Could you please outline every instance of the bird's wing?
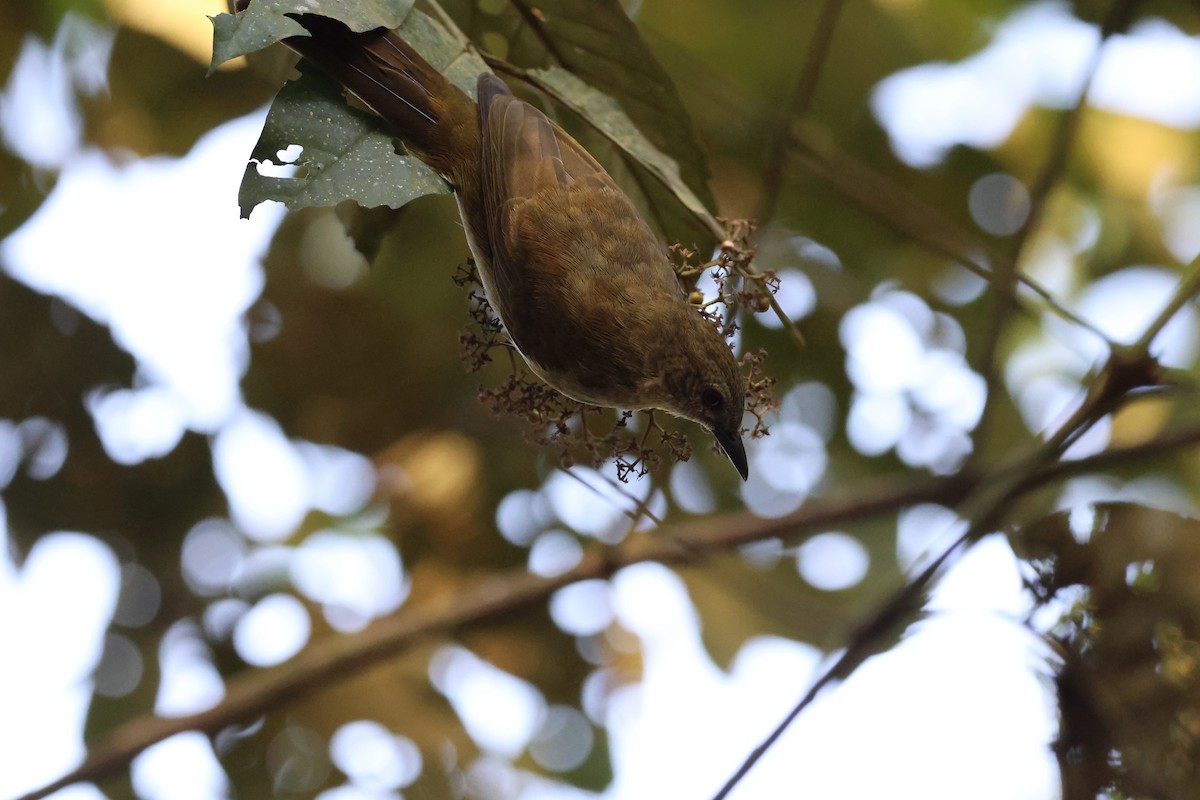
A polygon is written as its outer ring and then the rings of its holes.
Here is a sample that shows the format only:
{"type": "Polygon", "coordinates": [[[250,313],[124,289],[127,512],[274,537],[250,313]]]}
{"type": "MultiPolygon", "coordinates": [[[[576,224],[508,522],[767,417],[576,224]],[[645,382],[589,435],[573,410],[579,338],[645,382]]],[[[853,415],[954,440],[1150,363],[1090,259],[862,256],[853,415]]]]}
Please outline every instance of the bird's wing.
{"type": "Polygon", "coordinates": [[[576,141],[548,119],[540,110],[513,96],[505,84],[493,75],[481,75],[478,84],[478,98],[486,169],[502,178],[508,197],[531,197],[539,191],[555,187],[566,188],[574,181],[590,176],[599,178],[616,188],[602,166],[576,141]],[[526,169],[533,163],[541,165],[537,170],[526,169]]]}
{"type": "MultiPolygon", "coordinates": [[[[498,281],[519,280],[518,276],[503,276],[503,272],[513,269],[523,258],[505,259],[504,255],[517,256],[531,243],[517,234],[521,217],[548,203],[566,203],[570,187],[581,181],[593,188],[607,190],[628,203],[623,194],[600,164],[578,143],[533,106],[513,96],[503,82],[491,75],[483,75],[477,84],[482,138],[482,175],[484,198],[491,227],[491,241],[499,256],[495,265],[498,281]]],[[[630,203],[629,213],[637,214],[630,203]]]]}
{"type": "Polygon", "coordinates": [[[681,291],[659,243],[628,197],[585,149],[534,107],[514,97],[495,76],[481,76],[478,88],[482,141],[481,182],[492,258],[487,269],[495,292],[489,295],[514,342],[527,359],[538,364],[547,380],[574,397],[612,405],[611,392],[621,379],[602,367],[613,360],[615,348],[630,346],[623,328],[638,315],[636,299],[654,291],[681,291]],[[604,386],[609,395],[596,392],[604,386]]]}

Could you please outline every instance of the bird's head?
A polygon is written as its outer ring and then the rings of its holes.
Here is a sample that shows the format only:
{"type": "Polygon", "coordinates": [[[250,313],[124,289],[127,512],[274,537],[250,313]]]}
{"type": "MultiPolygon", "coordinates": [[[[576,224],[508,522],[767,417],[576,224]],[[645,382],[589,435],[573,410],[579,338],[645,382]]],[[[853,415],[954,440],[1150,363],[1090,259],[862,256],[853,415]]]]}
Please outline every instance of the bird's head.
{"type": "Polygon", "coordinates": [[[746,381],[728,344],[712,325],[693,310],[688,309],[686,323],[682,318],[677,329],[664,333],[662,343],[666,351],[661,361],[661,378],[664,395],[663,409],[701,424],[711,431],[729,459],[744,480],[748,477],[748,463],[741,432],[746,393],[746,381]]]}

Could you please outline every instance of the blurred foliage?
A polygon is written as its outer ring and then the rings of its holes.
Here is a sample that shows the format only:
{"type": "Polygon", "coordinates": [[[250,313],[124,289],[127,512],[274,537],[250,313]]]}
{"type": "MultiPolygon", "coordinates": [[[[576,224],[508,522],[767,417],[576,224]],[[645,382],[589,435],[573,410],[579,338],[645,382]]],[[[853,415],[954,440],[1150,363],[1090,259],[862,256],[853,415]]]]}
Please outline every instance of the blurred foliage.
{"type": "Polygon", "coordinates": [[[1200,566],[1200,524],[1194,519],[1130,504],[1098,504],[1089,518],[1060,513],[1042,519],[1013,535],[1014,546],[1034,567],[1036,578],[1032,585],[1044,604],[1052,603],[1066,610],[1050,634],[1061,662],[1056,680],[1063,726],[1055,749],[1062,769],[1065,800],[1110,796],[1183,798],[1196,795],[1200,786],[1196,765],[1200,756],[1200,602],[1194,578],[1200,566]]]}
{"type": "MultiPolygon", "coordinates": [[[[986,424],[974,433],[971,470],[1038,444],[1002,374],[1004,366],[1061,320],[1026,293],[1010,317],[992,290],[953,304],[938,293],[956,259],[915,239],[901,217],[909,213],[954,240],[1030,269],[1044,250],[1094,227],[1095,239],[1070,257],[1055,287],[1074,298],[1095,281],[1131,265],[1156,264],[1182,274],[1149,197],[1169,167],[1179,187],[1200,182],[1197,134],[1089,108],[1035,228],[1017,239],[983,233],[965,202],[979,177],[1000,171],[1034,185],[1069,111],[1033,106],[1004,143],[988,151],[958,145],[938,165],[918,171],[897,159],[869,104],[878,83],[906,66],[967,58],[988,45],[996,25],[1025,4],[1014,0],[879,0],[843,4],[811,106],[798,120],[791,101],[824,2],[687,0],[635,3],[632,19],[613,1],[451,0],[443,9],[491,62],[540,79],[522,87],[601,157],[672,239],[701,243],[709,235],[689,194],[723,217],[759,218],[757,267],[800,274],[814,286],[818,304],[799,324],[808,345],[799,349],[785,331],[750,322],[742,332],[743,349],[767,348],[781,398],[806,381],[827,387],[834,404],[821,479],[794,498],[850,494],[876,479],[937,478],[894,452],[863,454],[846,437],[846,415],[856,394],[840,332],[847,313],[890,289],[910,294],[960,328],[969,366],[990,380],[986,424]],[[876,178],[892,192],[855,198],[845,176],[876,178]],[[777,198],[764,177],[773,167],[783,170],[777,198]],[[673,160],[679,180],[662,179],[673,160]]],[[[312,511],[281,545],[296,548],[321,530],[379,533],[400,550],[410,591],[400,612],[429,607],[526,566],[533,535],[566,526],[539,499],[532,503],[526,541],[511,541],[497,533],[498,504],[556,474],[558,453],[527,445],[517,424],[490,416],[479,402],[479,386],[496,386],[509,371],[502,358],[478,375],[463,369],[458,338],[470,301],[452,278],[468,256],[452,198],[366,195],[341,187],[285,217],[264,260],[264,289],[245,319],[251,354],[241,384],[246,404],[271,416],[291,439],[335,446],[368,456],[381,478],[369,508],[355,516],[312,511]],[[403,208],[360,209],[349,197],[403,208]]],[[[54,530],[85,530],[108,542],[124,566],[142,565],[157,578],[163,600],[149,624],[112,626],[141,652],[145,675],[131,695],[95,698],[88,723],[89,742],[154,710],[158,647],[170,629],[187,620],[227,681],[258,672],[240,658],[227,631],[200,624],[221,600],[252,602],[273,591],[297,592],[286,574],[269,574],[206,596],[187,584],[180,567],[183,537],[200,521],[230,516],[206,435],[188,432],[170,454],[127,466],[106,454],[84,400],[91,392],[136,386],[134,359],[84,313],[15,281],[0,273],[0,421],[18,432],[18,465],[1,489],[15,561],[54,530]],[[54,469],[42,466],[64,440],[66,457],[54,469]]],[[[1189,580],[1197,565],[1195,522],[1141,505],[1100,505],[1083,536],[1052,483],[1010,510],[1014,548],[1029,568],[1030,591],[1043,603],[1073,599],[1051,632],[1062,729],[1057,747],[1067,799],[1113,796],[1184,797],[1196,794],[1198,613],[1189,580]]],[[[316,687],[276,712],[214,736],[216,750],[240,797],[306,797],[341,780],[325,759],[324,742],[347,720],[374,719],[418,743],[426,762],[411,797],[461,797],[464,770],[480,752],[446,698],[430,685],[430,660],[443,642],[426,642],[347,679],[316,687]],[[288,784],[277,768],[281,752],[299,752],[312,771],[288,784]]],[[[869,557],[865,577],[850,588],[823,592],[796,574],[797,537],[769,539],[766,551],[730,552],[683,570],[712,658],[725,668],[749,638],[767,633],[838,649],[902,582],[894,513],[845,524],[869,557]]],[[[121,159],[184,155],[203,133],[270,100],[291,66],[272,52],[206,75],[206,65],[155,34],[117,26],[105,91],[76,93],[87,143],[121,159]]],[[[540,606],[455,635],[456,643],[540,690],[547,702],[580,707],[583,683],[603,668],[613,684],[636,680],[641,662],[617,624],[593,637],[567,635],[540,606]]],[[[709,510],[682,502],[665,467],[650,476],[668,523],[709,515],[716,526],[737,524],[746,503],[726,462],[698,437],[691,467],[708,488],[709,510]]],[[[51,41],[67,13],[105,22],[103,2],[0,4],[0,81],[7,81],[26,35],[51,41]]],[[[1127,404],[1112,419],[1112,444],[1131,445],[1199,424],[1193,398],[1169,394],[1127,404]]],[[[56,174],[26,163],[6,144],[0,146],[0,236],[18,228],[54,189],[56,174]]],[[[364,113],[339,104],[336,91],[307,75],[279,95],[357,122],[375,146],[366,163],[399,168],[388,136],[364,113]]],[[[1162,473],[1193,511],[1200,493],[1195,458],[1164,454],[1143,470],[1142,461],[1106,465],[1112,483],[1162,473]]],[[[523,754],[516,766],[599,790],[612,778],[608,747],[602,740],[579,767],[559,776],[523,754]]],[[[1200,30],[1200,10],[1182,1],[1130,4],[1123,25],[1162,16],[1192,36],[1200,30]]],[[[315,623],[309,648],[337,650],[339,637],[316,602],[303,599],[315,623]]],[[[305,130],[273,130],[274,115],[253,158],[265,162],[305,130]]],[[[1080,0],[1070,6],[1079,19],[1099,23],[1113,3],[1080,0]]],[[[585,552],[605,553],[615,541],[571,532],[585,552]]],[[[128,782],[104,789],[132,797],[128,782]]]]}
{"type": "Polygon", "coordinates": [[[222,72],[209,76],[197,72],[195,60],[159,38],[128,27],[117,28],[110,62],[108,90],[100,95],[82,98],[89,141],[117,152],[128,151],[142,157],[157,154],[183,155],[192,147],[196,139],[220,123],[250,111],[265,101],[277,87],[246,73],[222,72]]]}

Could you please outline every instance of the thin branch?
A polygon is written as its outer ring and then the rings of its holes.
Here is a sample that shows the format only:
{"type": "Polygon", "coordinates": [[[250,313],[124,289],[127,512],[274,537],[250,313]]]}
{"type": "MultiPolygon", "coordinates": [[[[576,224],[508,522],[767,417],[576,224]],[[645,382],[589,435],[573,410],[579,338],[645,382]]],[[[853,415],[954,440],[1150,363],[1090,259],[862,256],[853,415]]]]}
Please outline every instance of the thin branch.
{"type": "Polygon", "coordinates": [[[1200,445],[1200,425],[1164,432],[1141,443],[1107,450],[1083,459],[1059,461],[1028,477],[1028,488],[1076,476],[1129,466],[1131,463],[1159,456],[1165,453],[1200,445]]]}
{"type": "Polygon", "coordinates": [[[1146,329],[1133,346],[1136,349],[1149,353],[1149,349],[1154,340],[1181,308],[1197,296],[1200,292],[1200,255],[1187,266],[1187,272],[1171,299],[1155,319],[1146,329]]]}
{"type": "MultiPolygon", "coordinates": [[[[556,590],[575,582],[606,577],[622,567],[647,561],[676,565],[694,565],[713,553],[728,552],[758,541],[777,537],[793,542],[826,529],[875,518],[922,502],[956,506],[980,485],[994,482],[994,473],[974,475],[964,474],[900,483],[889,477],[862,487],[851,495],[812,499],[794,513],[773,520],[740,513],[662,526],[661,535],[639,537],[603,554],[588,554],[574,570],[553,578],[533,577],[521,570],[500,575],[471,590],[417,608],[409,607],[375,622],[362,632],[335,636],[311,645],[293,660],[278,667],[250,672],[229,681],[224,699],[214,707],[194,715],[165,719],[150,714],[127,722],[91,747],[84,763],[65,776],[18,800],[38,800],[75,783],[100,781],[127,767],[134,757],[151,746],[181,732],[197,730],[212,734],[227,726],[259,717],[398,655],[424,640],[506,619],[524,609],[542,605],[556,590]]],[[[1021,492],[1067,477],[1101,470],[1200,444],[1199,426],[1167,432],[1140,444],[1114,449],[1085,459],[1051,464],[1022,477],[1021,492]]],[[[855,638],[860,649],[888,626],[898,607],[908,607],[903,594],[891,599],[855,638]]]]}
{"type": "Polygon", "coordinates": [[[533,577],[521,569],[492,578],[472,590],[417,608],[406,608],[369,626],[363,632],[336,636],[309,647],[291,661],[278,667],[255,671],[230,680],[223,701],[202,713],[167,719],[149,714],[129,721],[92,746],[83,764],[54,782],[18,799],[38,800],[75,783],[100,781],[127,767],[134,757],[153,745],[184,731],[201,731],[211,735],[231,724],[250,720],[352,676],[377,663],[396,656],[428,638],[478,627],[545,602],[556,590],[576,582],[607,577],[622,567],[647,561],[681,565],[696,563],[709,553],[727,551],[761,539],[799,536],[820,531],[832,524],[866,519],[920,502],[952,503],[961,479],[954,477],[909,484],[899,489],[889,480],[851,497],[811,501],[795,513],[778,519],[763,519],[746,512],[663,527],[664,536],[640,537],[602,554],[587,554],[577,568],[554,578],[533,577]]]}
{"type": "Polygon", "coordinates": [[[145,715],[125,723],[90,748],[85,763],[53,783],[22,796],[21,800],[38,800],[75,783],[99,781],[128,766],[134,757],[153,745],[184,731],[199,731],[212,735],[229,725],[258,717],[270,710],[301,699],[330,684],[343,680],[385,659],[400,654],[431,635],[476,626],[543,602],[557,589],[587,577],[602,577],[613,569],[597,556],[587,556],[576,570],[552,579],[514,573],[496,581],[488,581],[465,593],[382,619],[360,633],[336,636],[301,652],[296,658],[281,667],[251,672],[229,681],[222,701],[208,710],[191,715],[171,718],[145,715]]]}
{"type": "MultiPolygon", "coordinates": [[[[877,650],[877,643],[893,636],[902,624],[919,613],[925,590],[952,555],[967,543],[986,533],[990,525],[981,519],[948,547],[919,575],[900,588],[868,623],[860,627],[851,638],[846,650],[813,684],[801,699],[776,727],[752,752],[712,800],[723,800],[794,721],[832,681],[846,677],[877,650]]],[[[1055,480],[1096,471],[1112,466],[1123,466],[1134,460],[1162,455],[1165,451],[1200,445],[1200,426],[1165,433],[1137,445],[1110,450],[1085,459],[1055,462],[1028,476],[1024,482],[996,499],[992,507],[998,511],[1003,503],[1020,493],[1055,480]]]]}
{"type": "Polygon", "coordinates": [[[763,178],[763,202],[756,219],[764,223],[772,217],[780,195],[788,161],[788,132],[793,123],[807,116],[820,76],[831,46],[834,31],[845,0],[825,0],[820,12],[809,48],[807,58],[800,74],[788,112],[782,118],[772,144],[763,178]]]}
{"type": "Polygon", "coordinates": [[[460,29],[455,21],[445,10],[437,0],[427,0],[428,5],[436,18],[456,39],[464,50],[479,55],[479,51],[467,35],[460,29]]]}
{"type": "MultiPolygon", "coordinates": [[[[1000,341],[1016,303],[1016,291],[1019,275],[1019,265],[1031,236],[1041,224],[1049,196],[1064,174],[1083,114],[1087,106],[1089,92],[1101,62],[1107,38],[1111,33],[1111,26],[1107,24],[1102,29],[1101,39],[1092,53],[1075,104],[1061,120],[1055,131],[1045,162],[1029,193],[1029,210],[1026,218],[1011,240],[1007,259],[998,264],[992,294],[994,304],[987,328],[980,371],[985,381],[985,396],[990,399],[997,396],[1000,379],[998,352],[1000,341]]],[[[996,403],[988,402],[976,433],[978,441],[985,439],[996,412],[996,403]]],[[[1116,15],[1124,0],[1116,0],[1109,12],[1109,20],[1116,15]]]]}
{"type": "MultiPolygon", "coordinates": [[[[596,473],[614,491],[633,504],[633,509],[621,509],[622,514],[632,522],[635,527],[644,518],[648,519],[657,526],[661,526],[663,522],[652,510],[646,502],[633,495],[628,485],[614,479],[602,473],[596,473]]],[[[598,498],[609,500],[597,487],[583,479],[573,468],[564,468],[560,466],[557,469],[584,487],[598,498]]]]}
{"type": "MultiPolygon", "coordinates": [[[[998,272],[1015,270],[1016,279],[1059,317],[1091,333],[1111,346],[1109,338],[1092,323],[1065,306],[1043,285],[1016,269],[1004,255],[994,250],[910,193],[865,165],[839,150],[831,143],[820,143],[804,131],[792,132],[790,141],[803,163],[816,175],[832,185],[842,195],[901,234],[929,250],[943,256],[993,284],[999,283],[998,272]]],[[[1017,300],[1024,312],[1032,316],[1034,311],[1026,306],[1018,293],[1017,300]]]]}
{"type": "Polygon", "coordinates": [[[525,22],[529,30],[533,32],[538,41],[559,65],[565,66],[567,62],[554,41],[547,33],[540,19],[531,8],[516,0],[509,0],[510,5],[514,7],[519,15],[525,22]]]}
{"type": "MultiPolygon", "coordinates": [[[[1087,106],[1090,89],[1102,58],[1108,34],[1104,34],[1092,53],[1085,74],[1085,78],[1075,104],[1062,119],[1055,132],[1046,161],[1041,172],[1030,189],[1030,205],[1026,220],[1014,236],[1011,245],[1012,261],[1017,262],[1029,238],[1040,223],[1051,191],[1061,178],[1066,169],[1068,159],[1083,113],[1087,106]]],[[[1121,4],[1122,0],[1118,0],[1113,9],[1121,4]]]]}
{"type": "Polygon", "coordinates": [[[794,344],[803,352],[807,346],[807,342],[798,327],[779,303],[775,295],[763,287],[763,281],[764,275],[751,264],[747,264],[742,271],[744,276],[753,281],[757,282],[761,296],[767,299],[771,312],[775,315],[794,344]]]}
{"type": "Polygon", "coordinates": [[[1126,26],[1132,10],[1141,0],[1114,0],[1101,25],[1100,40],[1090,56],[1089,62],[1085,70],[1085,79],[1074,105],[1057,126],[1048,155],[1040,173],[1030,189],[1030,206],[1026,220],[1013,237],[1010,247],[1010,259],[1013,264],[1019,264],[1021,255],[1031,235],[1040,225],[1050,193],[1062,178],[1084,113],[1087,107],[1089,94],[1100,65],[1108,39],[1126,26]]]}
{"type": "Polygon", "coordinates": [[[881,606],[879,612],[865,625],[859,628],[842,654],[819,677],[800,700],[761,743],[755,748],[714,796],[712,800],[724,800],[777,741],[794,721],[819,695],[831,683],[849,676],[860,664],[876,652],[878,642],[887,639],[922,608],[925,588],[953,553],[962,545],[965,539],[961,536],[916,578],[908,582],[881,606]]]}

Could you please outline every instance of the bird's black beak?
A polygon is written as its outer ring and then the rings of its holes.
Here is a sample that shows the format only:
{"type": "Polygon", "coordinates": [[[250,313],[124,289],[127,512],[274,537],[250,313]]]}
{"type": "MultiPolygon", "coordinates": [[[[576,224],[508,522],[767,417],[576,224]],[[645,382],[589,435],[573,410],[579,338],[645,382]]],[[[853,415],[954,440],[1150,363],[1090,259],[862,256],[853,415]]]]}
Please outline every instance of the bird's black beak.
{"type": "Polygon", "coordinates": [[[739,429],[736,427],[731,430],[713,429],[713,434],[729,459],[744,481],[748,479],[748,462],[744,444],[741,438],[739,429]]]}

